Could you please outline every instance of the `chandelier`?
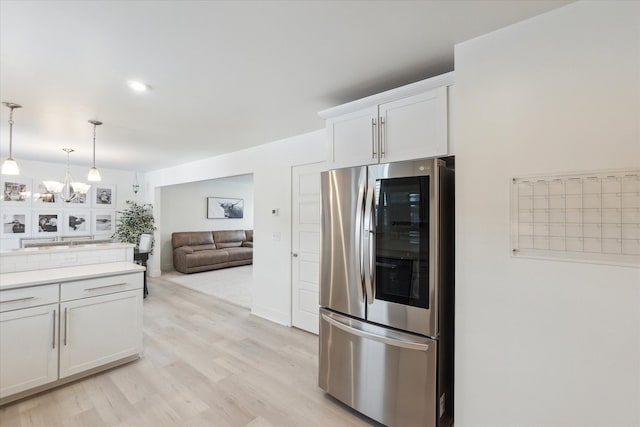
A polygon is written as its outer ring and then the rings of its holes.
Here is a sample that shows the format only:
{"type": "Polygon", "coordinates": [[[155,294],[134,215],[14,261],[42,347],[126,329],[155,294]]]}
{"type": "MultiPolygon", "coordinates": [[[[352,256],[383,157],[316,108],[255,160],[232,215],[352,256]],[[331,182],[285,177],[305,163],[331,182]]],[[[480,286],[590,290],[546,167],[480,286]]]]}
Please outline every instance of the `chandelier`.
{"type": "Polygon", "coordinates": [[[72,176],[71,178],[69,161],[71,152],[76,150],[69,148],[62,148],[67,154],[67,170],[63,182],[53,181],[43,181],[43,183],[49,193],[54,193],[59,194],[62,199],[66,202],[71,202],[77,199],[81,195],[87,194],[91,186],[81,182],[74,182],[72,176]]]}

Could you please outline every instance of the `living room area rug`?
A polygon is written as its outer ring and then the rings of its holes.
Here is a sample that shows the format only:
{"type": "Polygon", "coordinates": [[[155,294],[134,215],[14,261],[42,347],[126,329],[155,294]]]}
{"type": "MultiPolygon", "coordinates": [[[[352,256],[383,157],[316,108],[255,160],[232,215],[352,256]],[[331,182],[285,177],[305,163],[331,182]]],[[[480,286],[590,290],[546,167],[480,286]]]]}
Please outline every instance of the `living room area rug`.
{"type": "Polygon", "coordinates": [[[251,310],[252,297],[251,290],[253,279],[253,265],[247,265],[203,272],[185,274],[175,271],[167,272],[163,272],[161,278],[178,285],[192,289],[251,310]]]}

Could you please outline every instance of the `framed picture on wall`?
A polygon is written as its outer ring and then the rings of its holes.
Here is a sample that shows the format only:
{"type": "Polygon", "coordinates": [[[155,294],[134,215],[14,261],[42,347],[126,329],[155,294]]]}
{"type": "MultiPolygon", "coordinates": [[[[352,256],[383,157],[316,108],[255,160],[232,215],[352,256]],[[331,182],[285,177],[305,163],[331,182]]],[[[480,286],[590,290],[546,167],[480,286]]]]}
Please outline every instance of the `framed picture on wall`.
{"type": "Polygon", "coordinates": [[[2,236],[8,238],[16,238],[31,237],[31,212],[27,210],[17,210],[3,209],[1,214],[2,226],[0,231],[2,236]]]}
{"type": "Polygon", "coordinates": [[[62,228],[62,232],[63,236],[74,235],[91,235],[91,212],[87,210],[69,210],[64,213],[64,220],[62,228]]]}
{"type": "Polygon", "coordinates": [[[207,219],[222,219],[243,218],[244,207],[243,200],[244,199],[215,197],[207,197],[207,219]]]}
{"type": "Polygon", "coordinates": [[[87,194],[76,193],[72,193],[72,200],[68,202],[64,201],[62,202],[64,207],[76,209],[80,207],[90,207],[90,202],[91,192],[90,190],[87,194]]]}
{"type": "Polygon", "coordinates": [[[92,191],[92,195],[93,199],[92,204],[94,208],[105,208],[116,209],[116,187],[113,185],[96,185],[92,191]]]}
{"type": "Polygon", "coordinates": [[[0,179],[0,201],[4,206],[26,207],[31,205],[31,180],[18,177],[9,177],[0,179]]]}
{"type": "Polygon", "coordinates": [[[41,211],[33,211],[33,228],[32,235],[37,236],[44,236],[48,235],[55,236],[61,234],[63,215],[58,211],[45,210],[41,211]]]}
{"type": "Polygon", "coordinates": [[[115,231],[115,211],[92,211],[92,234],[97,235],[112,235],[115,231]]]}

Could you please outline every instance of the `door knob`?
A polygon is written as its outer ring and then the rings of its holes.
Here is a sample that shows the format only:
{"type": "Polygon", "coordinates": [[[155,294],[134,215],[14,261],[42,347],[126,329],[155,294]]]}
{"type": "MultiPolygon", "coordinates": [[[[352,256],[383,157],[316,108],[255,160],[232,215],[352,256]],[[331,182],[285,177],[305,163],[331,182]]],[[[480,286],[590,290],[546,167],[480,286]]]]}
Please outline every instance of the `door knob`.
{"type": "Polygon", "coordinates": [[[293,258],[294,257],[298,257],[298,254],[296,253],[292,253],[293,258]]]}

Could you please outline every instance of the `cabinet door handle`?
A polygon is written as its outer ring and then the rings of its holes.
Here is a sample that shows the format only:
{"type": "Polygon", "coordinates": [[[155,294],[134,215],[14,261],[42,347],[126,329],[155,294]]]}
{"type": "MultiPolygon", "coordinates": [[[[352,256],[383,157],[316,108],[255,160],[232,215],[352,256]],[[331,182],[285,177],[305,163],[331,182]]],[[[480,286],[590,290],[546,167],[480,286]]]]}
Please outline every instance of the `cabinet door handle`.
{"type": "Polygon", "coordinates": [[[116,284],[113,284],[100,286],[89,288],[85,288],[85,291],[89,291],[107,288],[111,287],[122,286],[127,284],[125,283],[120,283],[116,284]]]}
{"type": "Polygon", "coordinates": [[[0,303],[6,303],[22,301],[30,300],[36,298],[33,296],[29,296],[31,297],[26,297],[13,299],[9,300],[0,301],[0,303]]]}
{"type": "Polygon", "coordinates": [[[64,344],[66,347],[67,343],[68,324],[69,323],[68,308],[65,307],[65,313],[64,315],[65,319],[64,338],[64,344]]]}
{"type": "Polygon", "coordinates": [[[386,130],[386,126],[385,119],[382,115],[380,118],[380,147],[381,152],[380,155],[383,159],[385,157],[386,147],[386,136],[385,134],[386,130]]]}
{"type": "Polygon", "coordinates": [[[376,151],[375,143],[376,143],[375,139],[376,129],[376,120],[377,119],[373,118],[371,119],[372,123],[372,134],[371,138],[372,144],[372,159],[376,159],[377,154],[376,151]]]}
{"type": "Polygon", "coordinates": [[[55,349],[55,339],[56,321],[56,311],[54,308],[53,313],[53,322],[52,341],[52,348],[55,349]]]}

